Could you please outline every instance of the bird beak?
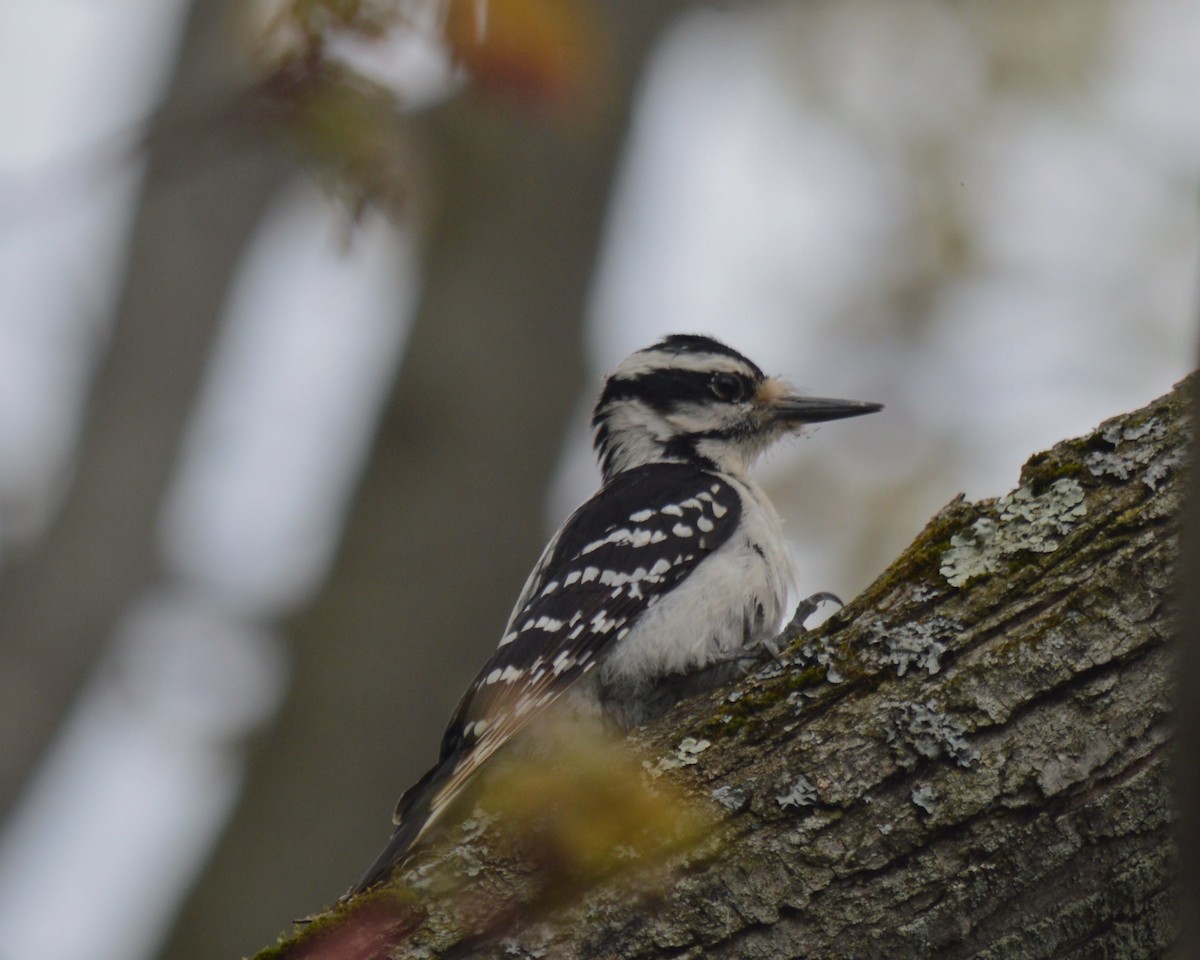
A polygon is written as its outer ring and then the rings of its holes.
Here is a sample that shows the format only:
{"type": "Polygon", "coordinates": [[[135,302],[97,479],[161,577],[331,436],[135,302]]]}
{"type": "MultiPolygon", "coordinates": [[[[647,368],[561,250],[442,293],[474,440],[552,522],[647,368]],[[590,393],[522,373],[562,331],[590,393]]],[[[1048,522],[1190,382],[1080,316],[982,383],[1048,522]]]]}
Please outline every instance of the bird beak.
{"type": "Polygon", "coordinates": [[[789,393],[774,399],[770,406],[773,419],[787,424],[796,425],[815,423],[860,416],[876,412],[883,409],[883,405],[878,403],[849,400],[809,397],[789,393]]]}

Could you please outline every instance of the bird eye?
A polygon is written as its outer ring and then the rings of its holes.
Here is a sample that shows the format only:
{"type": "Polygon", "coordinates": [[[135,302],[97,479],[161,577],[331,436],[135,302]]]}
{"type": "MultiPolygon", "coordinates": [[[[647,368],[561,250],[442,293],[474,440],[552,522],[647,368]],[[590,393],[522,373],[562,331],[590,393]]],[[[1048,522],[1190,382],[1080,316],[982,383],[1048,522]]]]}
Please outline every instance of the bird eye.
{"type": "Polygon", "coordinates": [[[746,397],[746,385],[743,379],[732,373],[717,373],[712,376],[709,386],[710,392],[719,400],[731,403],[739,402],[746,397]]]}

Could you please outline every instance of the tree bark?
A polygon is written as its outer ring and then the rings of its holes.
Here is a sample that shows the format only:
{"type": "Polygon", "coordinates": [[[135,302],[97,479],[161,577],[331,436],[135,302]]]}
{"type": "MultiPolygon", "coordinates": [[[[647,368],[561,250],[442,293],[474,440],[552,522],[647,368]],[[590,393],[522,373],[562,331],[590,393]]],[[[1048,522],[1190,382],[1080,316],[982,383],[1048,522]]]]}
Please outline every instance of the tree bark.
{"type": "Polygon", "coordinates": [[[499,818],[488,827],[476,816],[417,857],[387,888],[368,893],[316,920],[259,957],[856,957],[1163,957],[1174,937],[1172,807],[1169,782],[1171,589],[1190,420],[1187,380],[1169,396],[1029,459],[1018,490],[999,500],[949,503],[887,572],[849,606],[816,631],[797,635],[782,657],[727,690],[687,702],[628,741],[646,765],[718,815],[714,830],[685,850],[572,887],[542,852],[512,854],[499,818]]]}
{"type": "MultiPolygon", "coordinates": [[[[1200,960],[1200,699],[1194,693],[1200,686],[1200,470],[1191,469],[1188,476],[1181,536],[1181,548],[1174,674],[1175,735],[1172,774],[1175,787],[1175,805],[1178,812],[1177,836],[1180,871],[1177,898],[1179,909],[1178,941],[1173,956],[1176,960],[1200,960]]],[[[1193,429],[1200,420],[1200,391],[1193,390],[1193,429]]],[[[1198,438],[1193,436],[1191,444],[1191,464],[1198,463],[1198,438]]]]}

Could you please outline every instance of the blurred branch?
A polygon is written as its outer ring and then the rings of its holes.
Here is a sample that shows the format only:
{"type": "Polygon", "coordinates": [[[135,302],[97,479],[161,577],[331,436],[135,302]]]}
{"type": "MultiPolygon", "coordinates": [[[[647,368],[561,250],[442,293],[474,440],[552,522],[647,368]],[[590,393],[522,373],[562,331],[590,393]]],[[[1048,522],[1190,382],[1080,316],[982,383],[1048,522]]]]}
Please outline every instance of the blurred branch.
{"type": "Polygon", "coordinates": [[[290,695],[269,737],[255,752],[242,801],[209,869],[183,910],[163,956],[176,960],[241,955],[278,930],[278,921],[342,892],[373,854],[395,797],[431,761],[443,723],[474,668],[487,654],[544,539],[543,492],[560,453],[564,425],[588,381],[583,364],[582,323],[609,198],[641,68],[663,25],[683,4],[661,0],[599,4],[604,35],[595,42],[614,51],[601,108],[571,124],[524,101],[499,103],[472,85],[442,104],[404,120],[422,162],[405,179],[404,192],[422,212],[420,302],[401,370],[347,521],[338,561],[319,597],[289,625],[294,655],[290,695]]]}
{"type": "Polygon", "coordinates": [[[174,130],[168,142],[151,132],[146,141],[147,172],[127,254],[127,266],[108,346],[91,389],[71,487],[62,510],[45,537],[6,567],[0,583],[0,634],[5,642],[1,663],[5,675],[20,678],[21,695],[0,698],[0,729],[4,730],[0,770],[0,811],[7,807],[52,735],[102,644],[129,603],[158,573],[155,529],[162,497],[176,465],[178,451],[232,277],[245,246],[287,169],[280,158],[251,143],[233,147],[210,123],[183,129],[173,119],[203,104],[213,111],[239,73],[224,32],[233,3],[202,0],[193,4],[175,77],[156,122],[174,130]]]}
{"type": "Polygon", "coordinates": [[[820,629],[797,638],[784,657],[730,690],[687,703],[634,738],[647,765],[725,818],[710,839],[663,862],[637,864],[563,901],[561,883],[534,856],[512,863],[503,821],[469,821],[420,856],[391,887],[367,893],[262,954],[260,958],[424,956],[678,957],[1165,956],[1174,936],[1172,812],[1169,785],[1171,591],[1189,426],[1186,382],[1167,397],[1029,460],[1018,490],[997,501],[951,502],[875,585],[820,629]]]}

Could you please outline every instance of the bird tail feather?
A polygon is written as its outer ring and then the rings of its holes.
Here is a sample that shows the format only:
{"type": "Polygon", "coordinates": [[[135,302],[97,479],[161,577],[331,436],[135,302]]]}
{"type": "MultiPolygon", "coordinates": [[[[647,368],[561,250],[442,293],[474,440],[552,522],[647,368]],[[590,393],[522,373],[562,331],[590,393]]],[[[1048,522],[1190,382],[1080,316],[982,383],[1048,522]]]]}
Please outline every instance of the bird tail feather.
{"type": "Polygon", "coordinates": [[[395,867],[404,860],[423,838],[445,809],[443,787],[456,771],[458,763],[442,761],[432,768],[402,796],[398,804],[395,818],[397,825],[388,843],[357,883],[351,889],[345,897],[354,896],[388,879],[395,867]]]}

